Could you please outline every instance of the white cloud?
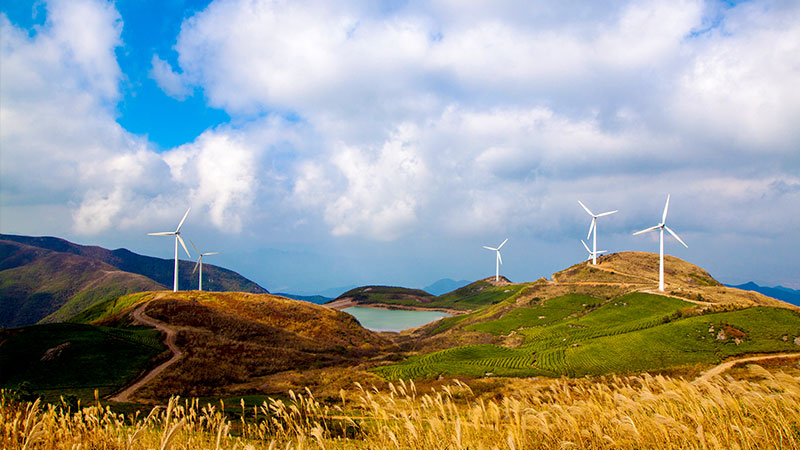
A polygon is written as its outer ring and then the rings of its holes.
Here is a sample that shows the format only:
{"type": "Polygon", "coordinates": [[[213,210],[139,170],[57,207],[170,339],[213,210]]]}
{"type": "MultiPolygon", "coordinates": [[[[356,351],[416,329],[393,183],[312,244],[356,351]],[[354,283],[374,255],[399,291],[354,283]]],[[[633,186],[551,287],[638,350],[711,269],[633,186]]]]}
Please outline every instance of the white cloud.
{"type": "Polygon", "coordinates": [[[189,196],[192,203],[202,205],[208,208],[211,221],[217,228],[238,233],[242,228],[242,219],[248,212],[258,188],[256,158],[257,150],[232,133],[208,131],[193,142],[177,148],[166,153],[164,159],[170,167],[172,178],[181,186],[188,188],[190,192],[189,196]]]}
{"type": "Polygon", "coordinates": [[[153,55],[151,62],[151,66],[150,77],[155,80],[159,87],[169,96],[181,101],[191,94],[192,90],[186,83],[180,74],[174,72],[168,62],[163,60],[157,55],[153,55]]]}

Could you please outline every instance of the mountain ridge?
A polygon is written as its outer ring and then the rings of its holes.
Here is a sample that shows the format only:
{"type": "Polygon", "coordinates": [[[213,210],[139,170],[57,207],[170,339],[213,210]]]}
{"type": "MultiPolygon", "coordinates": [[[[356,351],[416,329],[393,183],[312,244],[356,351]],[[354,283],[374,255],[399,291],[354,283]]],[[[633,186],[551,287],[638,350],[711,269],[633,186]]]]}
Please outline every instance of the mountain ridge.
{"type": "MultiPolygon", "coordinates": [[[[137,254],[126,249],[109,250],[98,246],[84,246],[56,237],[36,237],[0,234],[0,327],[20,326],[43,322],[64,321],[98,301],[134,292],[164,290],[173,284],[174,261],[137,254]]],[[[266,289],[228,269],[204,263],[204,289],[267,293],[266,289]]],[[[197,275],[192,273],[195,262],[182,260],[179,264],[179,286],[197,286],[197,275]]]]}

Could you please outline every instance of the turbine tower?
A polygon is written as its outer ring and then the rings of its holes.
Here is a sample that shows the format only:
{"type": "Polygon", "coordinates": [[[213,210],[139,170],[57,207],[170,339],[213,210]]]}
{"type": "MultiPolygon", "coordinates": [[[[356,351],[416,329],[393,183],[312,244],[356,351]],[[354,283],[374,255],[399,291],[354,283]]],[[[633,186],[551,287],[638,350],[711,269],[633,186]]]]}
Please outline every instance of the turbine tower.
{"type": "Polygon", "coordinates": [[[175,246],[174,283],[173,292],[178,292],[179,259],[178,258],[178,242],[183,247],[188,257],[192,258],[183,240],[180,236],[180,230],[186,219],[191,208],[189,208],[179,223],[175,231],[173,232],[164,232],[148,233],[148,235],[155,236],[175,236],[175,246]]]}
{"type": "Polygon", "coordinates": [[[508,241],[508,237],[496,248],[489,247],[487,246],[483,246],[484,248],[489,250],[496,251],[496,282],[500,281],[499,280],[499,265],[502,264],[502,261],[500,253],[500,248],[508,241]]]}
{"type": "Polygon", "coordinates": [[[203,266],[202,261],[203,256],[214,255],[219,254],[219,252],[213,252],[201,253],[199,249],[198,249],[190,239],[190,243],[199,255],[197,262],[193,270],[193,275],[197,271],[199,266],[199,291],[202,291],[203,270],[203,266]]]}
{"type": "Polygon", "coordinates": [[[582,240],[581,239],[582,244],[589,254],[588,258],[587,259],[587,265],[590,265],[589,261],[593,260],[599,254],[606,253],[607,251],[608,250],[603,250],[595,251],[591,250],[586,243],[582,240]]]}
{"type": "Polygon", "coordinates": [[[598,253],[596,249],[596,218],[612,214],[618,212],[618,210],[611,211],[602,213],[596,215],[589,210],[579,199],[578,202],[583,209],[592,217],[592,219],[587,237],[587,241],[593,233],[593,244],[591,252],[592,265],[596,265],[596,257],[598,253]]]}
{"type": "Polygon", "coordinates": [[[687,248],[689,248],[674,231],[667,227],[665,223],[667,215],[670,197],[669,193],[668,195],[662,217],[662,221],[658,225],[633,233],[633,235],[636,235],[652,231],[658,229],[660,230],[660,255],[659,278],[659,291],[664,291],[664,231],[665,229],[682,244],[687,248]]]}

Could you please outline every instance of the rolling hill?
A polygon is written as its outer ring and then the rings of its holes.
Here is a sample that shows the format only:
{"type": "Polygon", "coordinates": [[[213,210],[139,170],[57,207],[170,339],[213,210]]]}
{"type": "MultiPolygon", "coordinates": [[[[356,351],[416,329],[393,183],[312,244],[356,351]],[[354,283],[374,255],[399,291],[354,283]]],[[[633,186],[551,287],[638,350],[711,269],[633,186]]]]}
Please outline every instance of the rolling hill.
{"type": "MultiPolygon", "coordinates": [[[[41,322],[53,322],[64,321],[95,303],[107,299],[134,292],[161,290],[172,285],[174,261],[140,255],[125,249],[109,250],[95,246],[83,246],[53,237],[32,237],[1,234],[0,239],[0,327],[22,326],[41,322]]],[[[233,291],[267,293],[262,287],[232,271],[204,263],[204,289],[218,291],[233,291]]],[[[191,274],[195,263],[188,261],[180,261],[180,286],[192,286],[197,284],[196,275],[191,274]]]]}
{"type": "Polygon", "coordinates": [[[408,333],[407,360],[375,368],[375,373],[388,378],[432,377],[440,374],[482,376],[488,373],[509,376],[574,376],[666,370],[696,364],[711,364],[730,356],[761,352],[800,351],[800,308],[762,295],[723,286],[701,268],[676,258],[667,257],[665,269],[667,292],[657,292],[658,255],[636,252],[625,252],[601,257],[596,267],[580,263],[552,275],[552,279],[514,285],[514,294],[500,301],[487,304],[468,313],[442,320],[408,333]]]}
{"type": "Polygon", "coordinates": [[[504,277],[500,277],[499,282],[495,282],[494,276],[471,283],[448,293],[438,296],[434,296],[422,290],[398,287],[378,286],[366,286],[353,289],[324,305],[337,309],[341,309],[351,306],[373,306],[377,305],[400,308],[465,311],[470,311],[481,307],[499,302],[517,293],[524,285],[511,283],[504,277]]]}
{"type": "Polygon", "coordinates": [[[201,396],[235,392],[263,392],[269,389],[269,376],[281,372],[357,365],[365,358],[374,356],[389,343],[386,339],[364,328],[350,315],[306,302],[265,294],[203,292],[189,291],[185,292],[156,292],[133,294],[98,304],[76,319],[94,324],[118,327],[132,325],[132,312],[141,307],[147,316],[177,330],[176,344],[183,352],[183,357],[173,366],[167,369],[138,395],[143,398],[162,398],[171,395],[201,396]]]}

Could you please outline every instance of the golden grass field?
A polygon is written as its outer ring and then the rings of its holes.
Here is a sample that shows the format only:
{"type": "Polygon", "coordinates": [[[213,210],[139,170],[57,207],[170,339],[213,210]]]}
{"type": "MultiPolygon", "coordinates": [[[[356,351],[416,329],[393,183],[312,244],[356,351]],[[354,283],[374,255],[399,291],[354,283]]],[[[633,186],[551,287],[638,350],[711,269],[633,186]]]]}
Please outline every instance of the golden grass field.
{"type": "Polygon", "coordinates": [[[694,382],[660,375],[612,376],[590,379],[515,379],[472,383],[472,387],[457,381],[423,393],[411,382],[397,382],[382,390],[358,385],[323,404],[308,389],[300,393],[290,392],[286,399],[268,399],[259,406],[213,404],[173,397],[166,405],[156,407],[148,414],[122,415],[98,404],[70,411],[60,406],[16,401],[3,394],[0,406],[0,446],[5,449],[328,449],[588,449],[795,449],[800,448],[800,369],[796,360],[776,367],[748,365],[711,380],[694,382]]]}

